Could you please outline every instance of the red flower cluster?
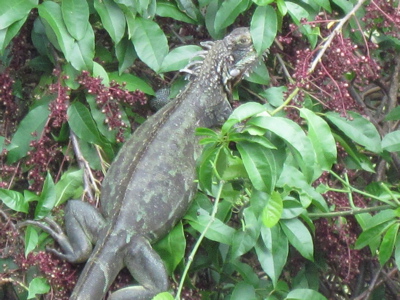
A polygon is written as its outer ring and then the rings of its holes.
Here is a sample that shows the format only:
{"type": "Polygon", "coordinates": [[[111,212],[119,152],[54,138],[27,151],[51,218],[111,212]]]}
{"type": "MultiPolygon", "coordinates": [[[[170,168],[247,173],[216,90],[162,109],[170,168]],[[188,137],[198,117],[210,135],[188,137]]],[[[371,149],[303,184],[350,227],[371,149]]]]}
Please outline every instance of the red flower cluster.
{"type": "Polygon", "coordinates": [[[133,92],[124,89],[124,86],[112,80],[109,87],[104,85],[101,78],[92,78],[88,72],[84,70],[78,79],[80,84],[86,88],[89,94],[96,95],[96,103],[106,117],[105,121],[111,131],[112,130],[117,129],[117,141],[122,142],[123,140],[123,128],[127,126],[122,119],[120,104],[126,104],[131,106],[137,103],[142,104],[146,103],[147,99],[144,93],[138,90],[133,92]]]}

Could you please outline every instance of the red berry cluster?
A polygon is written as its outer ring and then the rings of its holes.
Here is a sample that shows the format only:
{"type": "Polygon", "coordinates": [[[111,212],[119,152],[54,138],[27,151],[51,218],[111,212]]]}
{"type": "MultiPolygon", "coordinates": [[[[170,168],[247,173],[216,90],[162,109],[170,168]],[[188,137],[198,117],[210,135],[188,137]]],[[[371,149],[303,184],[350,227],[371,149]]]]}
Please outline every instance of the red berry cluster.
{"type": "Polygon", "coordinates": [[[112,80],[109,87],[104,85],[101,78],[95,78],[90,76],[89,72],[83,71],[81,75],[78,78],[79,83],[86,88],[89,94],[96,95],[96,103],[102,112],[106,117],[105,121],[111,131],[112,130],[117,129],[117,141],[122,142],[123,140],[123,130],[126,125],[123,121],[120,104],[125,104],[129,106],[132,106],[137,103],[142,104],[146,103],[147,99],[144,93],[138,90],[133,92],[125,89],[124,86],[112,80]]]}
{"type": "MultiPolygon", "coordinates": [[[[319,219],[315,222],[316,228],[316,251],[323,254],[329,266],[334,269],[337,275],[346,283],[350,283],[359,274],[361,263],[366,257],[363,250],[354,250],[355,242],[360,232],[360,229],[354,217],[338,217],[331,220],[324,218],[319,219]]],[[[335,211],[341,211],[350,209],[349,199],[347,194],[333,191],[329,191],[323,195],[330,206],[335,207],[335,211]]],[[[363,197],[357,194],[353,194],[353,202],[356,207],[362,208],[367,206],[363,197]]],[[[328,177],[325,173],[316,183],[327,183],[330,185],[335,185],[328,177]]]]}
{"type": "MultiPolygon", "coordinates": [[[[346,110],[359,108],[357,103],[348,90],[351,83],[356,89],[360,84],[365,85],[378,78],[380,71],[380,67],[376,61],[370,56],[369,51],[371,47],[375,48],[377,46],[368,42],[363,46],[359,46],[353,43],[349,38],[345,38],[342,34],[337,34],[312,72],[310,72],[310,68],[320,48],[311,49],[301,42],[297,43],[295,41],[300,38],[305,39],[300,36],[298,31],[290,29],[290,33],[280,40],[283,44],[287,43],[290,47],[288,54],[291,58],[294,70],[292,76],[296,81],[292,88],[298,87],[305,91],[305,94],[309,94],[326,108],[330,110],[345,112],[346,110]],[[300,46],[293,52],[293,44],[300,46]]],[[[320,31],[323,36],[330,36],[334,27],[328,27],[329,21],[321,18],[324,16],[318,16],[312,24],[320,23],[320,31]]],[[[300,93],[297,101],[302,101],[303,97],[300,93]]]]}
{"type": "MultiPolygon", "coordinates": [[[[11,120],[15,120],[16,114],[18,107],[15,101],[15,98],[13,94],[13,87],[14,81],[9,75],[8,71],[4,71],[6,72],[0,73],[0,106],[3,113],[3,121],[11,120]]],[[[5,135],[5,131],[1,133],[5,135]]],[[[3,124],[4,127],[7,124],[3,124]]]]}
{"type": "Polygon", "coordinates": [[[28,189],[38,192],[41,190],[44,180],[44,175],[50,168],[50,164],[58,159],[54,159],[61,151],[59,145],[55,141],[51,139],[45,134],[40,137],[40,139],[31,141],[30,146],[33,150],[28,151],[26,165],[31,168],[28,173],[27,178],[30,184],[28,189]]]}
{"type": "Polygon", "coordinates": [[[49,106],[50,111],[49,120],[51,120],[51,124],[48,124],[48,127],[59,128],[67,121],[67,111],[69,103],[70,96],[69,95],[70,91],[69,87],[62,84],[63,81],[68,79],[68,76],[62,75],[59,70],[55,69],[52,74],[58,78],[56,83],[50,85],[48,89],[49,92],[57,95],[55,100],[52,101],[49,106]]]}
{"type": "Polygon", "coordinates": [[[365,22],[365,27],[371,31],[378,30],[382,32],[386,35],[391,35],[399,39],[400,37],[400,11],[398,7],[397,1],[389,0],[373,0],[366,6],[365,11],[366,11],[365,15],[362,19],[363,22],[365,22]]]}
{"type": "Polygon", "coordinates": [[[47,252],[41,251],[36,253],[30,253],[27,258],[23,256],[16,257],[16,261],[20,266],[21,268],[26,270],[32,266],[37,266],[41,272],[46,278],[54,290],[54,299],[68,300],[71,292],[77,281],[77,276],[75,268],[69,263],[64,260],[57,259],[51,254],[47,252]]]}

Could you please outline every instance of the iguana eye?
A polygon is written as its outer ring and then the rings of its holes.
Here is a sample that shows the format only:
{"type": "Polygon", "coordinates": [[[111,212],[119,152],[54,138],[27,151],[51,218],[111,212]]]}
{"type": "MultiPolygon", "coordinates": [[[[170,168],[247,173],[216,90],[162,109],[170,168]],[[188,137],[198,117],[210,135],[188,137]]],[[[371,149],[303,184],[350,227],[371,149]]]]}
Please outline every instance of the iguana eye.
{"type": "Polygon", "coordinates": [[[245,44],[249,44],[250,43],[250,39],[246,37],[242,37],[239,41],[240,44],[244,45],[245,44]]]}

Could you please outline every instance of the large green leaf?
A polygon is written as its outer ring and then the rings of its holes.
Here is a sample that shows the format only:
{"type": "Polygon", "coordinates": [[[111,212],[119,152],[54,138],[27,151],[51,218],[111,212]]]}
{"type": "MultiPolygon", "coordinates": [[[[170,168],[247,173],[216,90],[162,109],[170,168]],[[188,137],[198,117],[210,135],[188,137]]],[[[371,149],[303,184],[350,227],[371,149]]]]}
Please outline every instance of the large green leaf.
{"type": "Polygon", "coordinates": [[[290,243],[299,251],[302,256],[312,261],[313,261],[313,254],[314,250],[312,237],[308,229],[300,220],[296,218],[297,219],[291,219],[281,220],[280,223],[281,226],[290,243]]]}
{"type": "Polygon", "coordinates": [[[251,285],[244,282],[238,282],[240,283],[236,284],[234,290],[233,288],[232,294],[230,298],[230,300],[242,300],[244,299],[249,300],[253,300],[257,299],[254,286],[251,285]]]}
{"type": "Polygon", "coordinates": [[[254,47],[258,54],[260,55],[266,51],[270,47],[273,42],[277,32],[277,16],[275,10],[272,6],[268,5],[269,6],[260,6],[255,9],[253,16],[251,21],[250,30],[253,40],[254,47]]]}
{"type": "Polygon", "coordinates": [[[55,188],[56,202],[55,206],[61,204],[75,196],[77,196],[77,192],[82,191],[83,180],[82,176],[83,174],[83,170],[69,170],[63,174],[60,180],[56,183],[55,188]]]}
{"type": "Polygon", "coordinates": [[[26,202],[22,194],[16,191],[4,189],[0,189],[0,201],[4,203],[6,206],[15,211],[26,213],[28,213],[28,211],[29,205],[27,200],[26,202]]]}
{"type": "Polygon", "coordinates": [[[287,238],[279,226],[275,226],[271,228],[261,227],[261,235],[262,239],[259,239],[255,247],[256,253],[261,266],[266,273],[271,279],[274,285],[276,285],[283,269],[287,261],[289,247],[287,238]]]}
{"type": "Polygon", "coordinates": [[[372,242],[374,242],[376,238],[380,237],[386,230],[394,224],[397,222],[393,219],[392,221],[388,221],[377,225],[366,230],[361,233],[357,240],[355,245],[355,249],[361,249],[368,245],[372,242]]]}
{"type": "Polygon", "coordinates": [[[173,274],[173,272],[184,257],[185,253],[186,245],[186,241],[184,232],[182,222],[179,222],[173,229],[170,233],[154,245],[154,249],[158,252],[163,260],[169,274],[173,274]]]}
{"type": "Polygon", "coordinates": [[[57,200],[56,195],[55,184],[49,172],[46,177],[38,203],[35,210],[35,219],[42,219],[42,218],[47,216],[49,213],[55,206],[57,200]]]}
{"type": "Polygon", "coordinates": [[[225,0],[227,1],[223,1],[216,14],[214,26],[216,31],[218,31],[225,28],[230,25],[234,23],[236,19],[239,15],[240,14],[246,10],[249,4],[249,0],[225,0]]]}
{"type": "Polygon", "coordinates": [[[0,55],[2,55],[3,54],[5,49],[13,38],[15,37],[25,22],[27,18],[24,18],[20,20],[16,22],[15,22],[7,28],[1,29],[0,32],[0,55]]]}
{"type": "Polygon", "coordinates": [[[87,142],[99,145],[103,144],[102,143],[102,139],[98,129],[89,111],[82,103],[78,102],[73,102],[68,109],[67,113],[68,115],[68,122],[70,127],[77,136],[81,139],[87,142]]]}
{"type": "Polygon", "coordinates": [[[160,28],[158,24],[153,21],[137,17],[134,22],[131,26],[135,26],[134,28],[130,28],[132,35],[132,40],[136,51],[140,59],[156,72],[160,72],[159,71],[162,65],[164,59],[168,52],[168,44],[166,36],[160,28]]]}
{"type": "Polygon", "coordinates": [[[268,200],[267,204],[263,210],[262,216],[262,220],[265,226],[269,227],[270,228],[276,225],[280,219],[283,211],[283,202],[281,196],[278,192],[274,191],[271,196],[268,200]]]}
{"type": "Polygon", "coordinates": [[[120,75],[116,72],[110,72],[112,73],[108,73],[109,77],[109,79],[125,85],[124,87],[129,91],[134,91],[139,90],[149,95],[154,95],[155,93],[151,86],[145,81],[142,79],[134,75],[125,73],[120,75]]]}
{"type": "Polygon", "coordinates": [[[390,111],[386,116],[384,120],[386,121],[395,120],[400,120],[400,106],[397,106],[397,107],[390,111]]]}
{"type": "Polygon", "coordinates": [[[269,130],[284,140],[289,145],[294,157],[301,169],[307,181],[310,182],[314,179],[315,153],[311,142],[299,125],[289,119],[280,117],[265,117],[256,117],[250,120],[248,124],[260,127],[269,130]]]}
{"type": "Polygon", "coordinates": [[[54,33],[56,37],[56,41],[53,41],[49,32],[47,35],[50,40],[57,49],[58,45],[66,58],[72,50],[74,46],[74,39],[69,33],[63,20],[61,9],[60,5],[55,2],[49,1],[45,1],[38,6],[39,15],[42,19],[43,23],[46,28],[46,33],[50,29],[54,33]]]}
{"type": "Polygon", "coordinates": [[[237,143],[237,148],[242,158],[245,168],[250,179],[255,188],[261,191],[265,191],[270,195],[274,189],[277,178],[278,178],[277,169],[275,158],[270,149],[267,149],[259,144],[242,141],[237,143]]]}
{"type": "Polygon", "coordinates": [[[310,289],[295,289],[291,291],[290,291],[286,297],[285,300],[306,300],[304,299],[311,300],[327,300],[327,298],[318,292],[314,290],[310,289]]]}
{"type": "Polygon", "coordinates": [[[206,230],[205,236],[209,239],[217,242],[229,245],[233,244],[232,243],[232,238],[236,230],[222,222],[221,220],[213,218],[210,215],[207,211],[201,208],[197,208],[197,217],[193,217],[192,215],[186,215],[185,217],[189,222],[192,227],[201,233],[202,233],[206,230]]]}
{"type": "Polygon", "coordinates": [[[115,44],[119,43],[125,33],[126,23],[125,16],[123,12],[119,6],[114,2],[110,0],[94,0],[94,7],[100,16],[102,23],[104,27],[107,31],[115,44]]]}
{"type": "Polygon", "coordinates": [[[89,7],[87,1],[77,0],[63,0],[61,3],[61,9],[63,18],[68,31],[72,37],[73,37],[77,40],[81,40],[86,35],[86,31],[89,25],[90,27],[89,18],[89,7]]]}
{"type": "Polygon", "coordinates": [[[183,12],[176,7],[173,3],[164,1],[158,1],[157,3],[156,14],[159,16],[164,17],[168,17],[176,20],[181,21],[192,24],[196,24],[196,23],[193,19],[189,17],[183,12]]]}
{"type": "Polygon", "coordinates": [[[122,75],[125,70],[129,67],[133,65],[134,61],[137,59],[137,55],[134,49],[132,42],[126,37],[124,37],[119,43],[115,45],[115,52],[119,63],[118,70],[118,75],[122,75]]]}
{"type": "Polygon", "coordinates": [[[393,252],[397,238],[399,230],[400,224],[398,223],[393,223],[387,230],[384,236],[383,237],[382,242],[379,249],[379,261],[382,266],[388,261],[393,254],[393,252]]]}
{"type": "Polygon", "coordinates": [[[188,63],[190,59],[194,57],[195,53],[199,52],[201,49],[201,47],[193,45],[188,45],[186,46],[182,46],[174,49],[169,53],[166,56],[163,62],[161,67],[160,72],[167,72],[179,70],[184,68],[188,63]]]}
{"type": "Polygon", "coordinates": [[[382,144],[382,148],[387,151],[392,152],[399,152],[400,150],[400,130],[396,130],[387,134],[383,137],[382,144]]]}
{"type": "Polygon", "coordinates": [[[9,150],[7,156],[7,163],[13,163],[26,155],[30,147],[30,142],[37,139],[41,136],[43,128],[47,121],[49,113],[48,107],[46,105],[42,105],[35,108],[29,112],[21,122],[17,130],[12,139],[11,144],[6,148],[9,150]]]}
{"type": "Polygon", "coordinates": [[[348,112],[349,116],[348,118],[342,117],[336,112],[327,112],[326,117],[335,125],[347,136],[355,142],[363,146],[367,149],[373,152],[377,153],[381,153],[381,141],[380,136],[377,130],[373,124],[369,121],[360,115],[354,112],[348,112]]]}
{"type": "Polygon", "coordinates": [[[66,56],[67,59],[75,69],[80,71],[85,70],[92,71],[93,65],[94,50],[95,46],[94,37],[94,33],[92,27],[88,26],[86,30],[83,38],[77,41],[75,41],[71,50],[66,56]]]}
{"type": "Polygon", "coordinates": [[[230,258],[231,260],[242,255],[246,253],[253,248],[257,241],[260,234],[260,224],[258,220],[254,214],[251,208],[247,207],[243,212],[245,225],[242,230],[237,230],[234,235],[232,241],[231,254],[230,258]]]}
{"type": "Polygon", "coordinates": [[[26,19],[32,9],[38,4],[38,0],[15,0],[17,1],[0,0],[0,30],[4,29],[16,22],[22,19],[26,19]]]}
{"type": "Polygon", "coordinates": [[[30,283],[28,289],[28,298],[26,299],[32,299],[36,298],[36,294],[44,294],[49,292],[50,290],[50,286],[47,281],[46,278],[40,277],[35,277],[30,283]]]}
{"type": "Polygon", "coordinates": [[[308,128],[308,135],[315,151],[317,160],[319,164],[323,170],[330,170],[332,165],[336,160],[337,153],[336,148],[336,143],[329,127],[327,123],[320,117],[315,114],[311,111],[305,108],[300,108],[300,115],[307,120],[308,128]]]}

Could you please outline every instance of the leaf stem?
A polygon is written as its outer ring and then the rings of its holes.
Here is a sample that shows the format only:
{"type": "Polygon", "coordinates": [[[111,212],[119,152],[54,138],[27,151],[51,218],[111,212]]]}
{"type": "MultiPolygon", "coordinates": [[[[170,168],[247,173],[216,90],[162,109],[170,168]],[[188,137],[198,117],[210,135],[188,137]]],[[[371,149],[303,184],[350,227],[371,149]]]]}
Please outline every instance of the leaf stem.
{"type": "Polygon", "coordinates": [[[331,170],[330,169],[329,173],[339,180],[341,183],[349,189],[349,192],[355,192],[366,197],[383,202],[389,205],[393,208],[394,207],[395,208],[399,207],[396,204],[386,200],[380,197],[378,197],[374,195],[360,190],[352,186],[347,182],[341,178],[341,177],[331,170]]]}
{"type": "Polygon", "coordinates": [[[340,211],[325,213],[310,213],[307,215],[311,218],[330,218],[342,216],[349,216],[364,213],[377,211],[381,211],[387,209],[391,209],[394,207],[390,205],[380,205],[382,206],[378,206],[363,208],[356,208],[344,211],[340,211]]]}
{"type": "Polygon", "coordinates": [[[184,282],[187,275],[190,267],[193,261],[194,257],[198,250],[202,241],[204,238],[208,230],[212,224],[215,220],[215,218],[217,211],[219,202],[223,188],[224,184],[224,181],[220,181],[219,184],[217,195],[217,197],[215,198],[212,212],[210,216],[210,221],[209,221],[196,242],[188,258],[188,262],[184,269],[176,295],[175,300],[180,300],[180,296],[182,291],[184,282]]]}
{"type": "Polygon", "coordinates": [[[283,104],[282,104],[270,113],[271,117],[280,111],[289,104],[292,100],[298,93],[300,90],[299,86],[298,88],[297,86],[287,98],[283,104]]]}

